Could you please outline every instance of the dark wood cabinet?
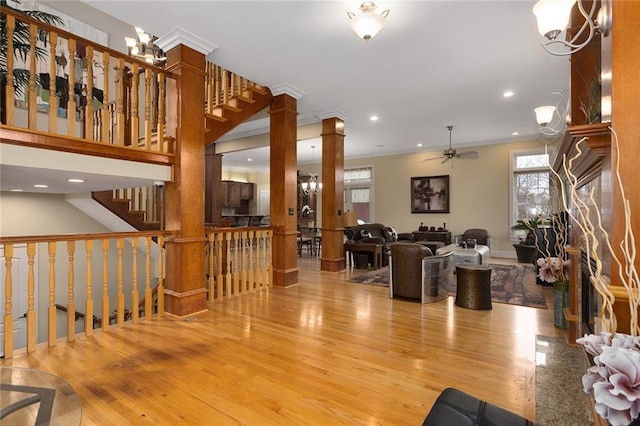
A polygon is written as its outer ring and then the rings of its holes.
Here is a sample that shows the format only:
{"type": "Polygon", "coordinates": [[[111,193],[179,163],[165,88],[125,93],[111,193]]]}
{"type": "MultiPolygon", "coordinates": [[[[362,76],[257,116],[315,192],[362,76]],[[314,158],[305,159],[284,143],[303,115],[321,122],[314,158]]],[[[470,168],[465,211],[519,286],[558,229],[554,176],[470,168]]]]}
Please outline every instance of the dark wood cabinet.
{"type": "Polygon", "coordinates": [[[236,209],[244,207],[243,204],[254,198],[254,183],[249,183],[230,181],[221,181],[221,190],[220,192],[221,208],[234,208],[236,209]]]}
{"type": "Polygon", "coordinates": [[[240,199],[243,200],[252,200],[254,197],[254,184],[252,183],[241,183],[240,186],[240,199]]]}

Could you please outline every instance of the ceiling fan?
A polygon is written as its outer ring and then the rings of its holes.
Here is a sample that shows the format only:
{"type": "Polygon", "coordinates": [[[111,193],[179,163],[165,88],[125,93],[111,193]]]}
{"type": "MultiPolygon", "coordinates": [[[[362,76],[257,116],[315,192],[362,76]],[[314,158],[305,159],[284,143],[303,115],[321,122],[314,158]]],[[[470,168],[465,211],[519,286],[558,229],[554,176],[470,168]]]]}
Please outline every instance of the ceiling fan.
{"type": "Polygon", "coordinates": [[[446,150],[444,150],[441,156],[434,157],[421,160],[421,162],[438,159],[442,159],[441,164],[446,162],[454,158],[467,159],[479,159],[479,154],[475,151],[459,152],[455,149],[452,149],[451,134],[454,126],[450,125],[446,127],[449,129],[449,148],[446,150]]]}

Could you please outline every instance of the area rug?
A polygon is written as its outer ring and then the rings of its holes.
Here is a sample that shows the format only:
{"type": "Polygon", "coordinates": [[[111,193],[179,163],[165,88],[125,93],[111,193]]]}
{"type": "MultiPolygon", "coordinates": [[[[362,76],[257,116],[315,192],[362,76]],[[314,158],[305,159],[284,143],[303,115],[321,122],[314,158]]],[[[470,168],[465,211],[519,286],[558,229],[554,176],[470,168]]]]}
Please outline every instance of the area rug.
{"type": "MultiPolygon", "coordinates": [[[[491,264],[492,269],[491,282],[492,301],[494,302],[546,309],[547,307],[542,286],[536,284],[535,273],[535,268],[531,265],[513,265],[491,264]]],[[[389,286],[389,273],[388,266],[380,269],[366,272],[351,279],[350,282],[385,286],[389,286]]],[[[449,286],[443,289],[450,295],[455,296],[456,290],[455,278],[449,286]]]]}

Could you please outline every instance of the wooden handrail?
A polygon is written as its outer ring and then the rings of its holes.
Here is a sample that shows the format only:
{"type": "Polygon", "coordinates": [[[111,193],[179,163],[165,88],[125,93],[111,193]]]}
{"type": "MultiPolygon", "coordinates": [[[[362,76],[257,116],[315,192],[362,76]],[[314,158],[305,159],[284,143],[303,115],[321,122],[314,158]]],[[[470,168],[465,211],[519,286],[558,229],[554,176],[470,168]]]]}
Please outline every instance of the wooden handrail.
{"type": "Polygon", "coordinates": [[[6,119],[0,127],[29,129],[35,131],[47,125],[44,131],[49,134],[127,147],[137,150],[174,154],[176,147],[175,143],[149,143],[154,139],[153,132],[161,132],[163,141],[166,118],[164,114],[173,108],[166,108],[165,81],[175,78],[171,72],[73,34],[64,30],[33,19],[8,7],[1,10],[7,20],[7,66],[9,71],[4,96],[6,119]],[[14,55],[13,36],[16,25],[28,25],[29,39],[29,53],[25,61],[14,55]],[[16,100],[13,84],[13,69],[27,69],[31,77],[28,86],[24,88],[24,98],[16,100]],[[36,65],[48,72],[49,82],[37,95],[36,65]],[[80,74],[75,71],[75,63],[66,58],[83,58],[82,64],[88,64],[80,74]],[[50,41],[48,46],[39,46],[41,34],[46,34],[50,41]],[[145,73],[145,79],[137,79],[137,72],[145,73]],[[17,113],[20,108],[27,109],[26,115],[17,113]],[[137,143],[141,137],[147,142],[143,144],[137,143]],[[39,105],[37,100],[40,95],[44,99],[39,105]],[[58,111],[66,111],[65,115],[60,116],[58,111]],[[94,106],[94,102],[100,102],[102,106],[94,106]],[[36,48],[41,56],[36,59],[36,48]],[[60,99],[52,93],[60,93],[60,99]],[[64,58],[59,63],[56,58],[64,58]]]}

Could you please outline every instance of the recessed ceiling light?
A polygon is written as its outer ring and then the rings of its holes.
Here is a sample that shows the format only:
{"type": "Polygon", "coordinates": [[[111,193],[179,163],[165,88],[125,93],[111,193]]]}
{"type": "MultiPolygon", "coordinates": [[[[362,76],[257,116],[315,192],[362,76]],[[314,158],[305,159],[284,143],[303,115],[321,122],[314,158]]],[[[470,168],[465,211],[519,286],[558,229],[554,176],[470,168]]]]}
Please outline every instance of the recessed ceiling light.
{"type": "Polygon", "coordinates": [[[519,135],[519,132],[514,132],[513,131],[512,136],[516,136],[519,135]]]}
{"type": "Polygon", "coordinates": [[[11,192],[22,192],[23,190],[19,188],[12,188],[8,190],[11,192]]]}
{"type": "Polygon", "coordinates": [[[370,120],[373,121],[378,121],[379,117],[378,119],[378,116],[374,115],[370,117],[370,120]]]}
{"type": "Polygon", "coordinates": [[[82,183],[86,181],[83,179],[74,178],[70,178],[66,181],[73,183],[82,183]]]}
{"type": "Polygon", "coordinates": [[[514,92],[512,91],[507,91],[503,93],[503,97],[508,98],[513,96],[514,94],[514,92]]]}
{"type": "Polygon", "coordinates": [[[247,161],[250,162],[252,161],[252,158],[248,158],[247,161]]]}
{"type": "Polygon", "coordinates": [[[48,188],[48,185],[42,184],[34,184],[33,186],[36,188],[48,188]]]}
{"type": "Polygon", "coordinates": [[[422,143],[419,143],[415,146],[420,147],[424,146],[423,145],[422,143]]]}

